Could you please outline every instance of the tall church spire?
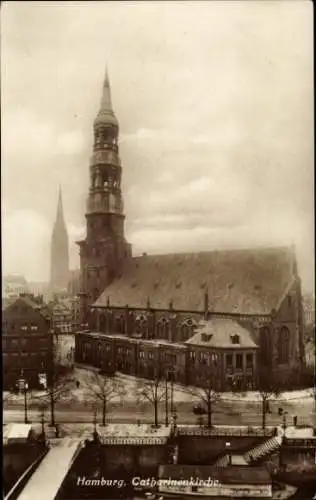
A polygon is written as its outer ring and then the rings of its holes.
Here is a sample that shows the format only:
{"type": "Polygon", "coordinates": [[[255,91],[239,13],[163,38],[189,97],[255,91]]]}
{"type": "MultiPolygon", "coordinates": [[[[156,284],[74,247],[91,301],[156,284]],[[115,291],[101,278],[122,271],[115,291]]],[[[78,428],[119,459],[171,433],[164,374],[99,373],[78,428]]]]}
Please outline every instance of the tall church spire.
{"type": "Polygon", "coordinates": [[[111,91],[108,73],[108,68],[106,65],[104,79],[102,96],[100,106],[100,110],[108,111],[112,111],[111,91]]]}
{"type": "Polygon", "coordinates": [[[89,165],[90,183],[87,200],[86,217],[87,230],[86,238],[78,243],[80,248],[81,288],[81,321],[86,324],[89,307],[101,294],[104,290],[114,279],[120,275],[123,265],[131,257],[131,248],[125,238],[124,223],[124,212],[122,188],[122,168],[119,153],[119,125],[113,111],[109,78],[106,67],[99,111],[94,122],[94,138],[93,149],[89,165]]]}
{"type": "Polygon", "coordinates": [[[65,222],[63,210],[62,195],[62,190],[60,184],[59,187],[58,201],[57,210],[57,214],[56,218],[55,225],[64,225],[65,227],[65,222]]]}
{"type": "Polygon", "coordinates": [[[69,278],[69,246],[68,235],[63,211],[62,194],[61,186],[59,186],[57,212],[52,234],[51,245],[51,275],[50,279],[51,291],[58,291],[67,287],[69,278]]]}
{"type": "Polygon", "coordinates": [[[106,65],[101,99],[99,111],[96,118],[94,122],[94,126],[97,127],[98,125],[105,126],[109,125],[114,126],[118,128],[118,122],[113,111],[112,106],[111,91],[107,65],[106,65]]]}

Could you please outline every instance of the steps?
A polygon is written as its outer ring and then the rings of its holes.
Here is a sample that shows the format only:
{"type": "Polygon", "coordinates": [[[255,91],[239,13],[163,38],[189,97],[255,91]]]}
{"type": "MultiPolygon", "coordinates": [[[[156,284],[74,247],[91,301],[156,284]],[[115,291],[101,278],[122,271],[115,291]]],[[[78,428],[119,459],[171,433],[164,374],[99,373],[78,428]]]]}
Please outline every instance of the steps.
{"type": "Polygon", "coordinates": [[[275,436],[261,444],[248,451],[243,455],[247,463],[252,463],[257,461],[271,454],[279,449],[281,445],[282,441],[282,436],[275,436]]]}
{"type": "Polygon", "coordinates": [[[228,453],[220,458],[215,462],[214,466],[219,467],[227,467],[229,465],[229,461],[230,459],[228,453]]]}
{"type": "Polygon", "coordinates": [[[279,449],[281,445],[282,441],[282,436],[275,436],[262,443],[254,447],[241,455],[236,452],[231,454],[226,454],[219,458],[214,464],[214,466],[221,467],[226,467],[230,465],[237,465],[237,462],[235,463],[234,457],[241,457],[245,463],[250,465],[266,457],[279,449]]]}

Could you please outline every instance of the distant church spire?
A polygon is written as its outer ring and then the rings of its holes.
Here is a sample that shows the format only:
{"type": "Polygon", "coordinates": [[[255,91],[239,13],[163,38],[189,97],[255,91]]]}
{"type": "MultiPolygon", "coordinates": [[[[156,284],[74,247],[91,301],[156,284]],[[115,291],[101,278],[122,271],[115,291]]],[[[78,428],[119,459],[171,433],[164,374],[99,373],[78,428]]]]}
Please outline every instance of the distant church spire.
{"type": "Polygon", "coordinates": [[[69,249],[68,234],[63,211],[62,194],[61,186],[59,186],[57,213],[53,229],[51,243],[51,270],[50,283],[52,291],[56,291],[67,288],[69,277],[69,249]]]}
{"type": "Polygon", "coordinates": [[[65,222],[63,210],[62,196],[62,192],[61,185],[59,185],[58,203],[57,208],[57,214],[56,218],[55,225],[64,225],[65,227],[65,222]]]}

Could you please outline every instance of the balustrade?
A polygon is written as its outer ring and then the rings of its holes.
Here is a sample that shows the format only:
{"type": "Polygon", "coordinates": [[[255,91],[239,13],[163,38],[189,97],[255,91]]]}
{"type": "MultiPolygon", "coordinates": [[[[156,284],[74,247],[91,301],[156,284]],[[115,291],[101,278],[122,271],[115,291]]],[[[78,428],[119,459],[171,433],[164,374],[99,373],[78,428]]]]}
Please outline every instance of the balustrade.
{"type": "Polygon", "coordinates": [[[113,151],[98,151],[100,152],[95,152],[91,157],[90,162],[90,166],[93,166],[97,164],[109,164],[117,166],[121,165],[120,159],[117,154],[113,151]]]}

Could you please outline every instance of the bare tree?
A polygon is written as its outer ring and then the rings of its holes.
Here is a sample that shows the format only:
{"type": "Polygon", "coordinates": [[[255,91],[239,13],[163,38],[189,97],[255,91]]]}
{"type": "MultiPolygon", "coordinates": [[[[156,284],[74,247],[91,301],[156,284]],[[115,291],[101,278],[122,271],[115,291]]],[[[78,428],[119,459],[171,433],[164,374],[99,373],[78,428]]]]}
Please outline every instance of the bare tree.
{"type": "Polygon", "coordinates": [[[218,382],[219,378],[217,372],[217,366],[211,359],[211,354],[205,358],[205,368],[203,372],[204,376],[200,387],[187,387],[186,392],[193,396],[198,397],[202,406],[206,409],[207,417],[207,427],[210,428],[212,427],[212,418],[214,407],[220,399],[220,395],[218,391],[218,382]]]}
{"type": "Polygon", "coordinates": [[[73,377],[69,375],[64,373],[64,370],[61,370],[59,366],[54,365],[51,371],[48,375],[48,382],[47,386],[44,390],[44,395],[39,396],[35,399],[40,407],[45,404],[50,407],[50,423],[53,427],[56,425],[55,416],[56,404],[64,397],[70,394],[71,390],[74,386],[74,382],[73,377]]]}
{"type": "Polygon", "coordinates": [[[269,408],[269,400],[276,396],[280,393],[280,388],[279,381],[275,374],[270,370],[266,368],[264,370],[262,367],[258,374],[258,387],[259,393],[261,397],[262,403],[262,429],[265,429],[266,425],[266,415],[269,408]]]}
{"type": "Polygon", "coordinates": [[[89,394],[93,397],[96,402],[100,402],[102,409],[102,425],[105,426],[106,422],[106,416],[109,402],[118,396],[122,400],[126,394],[126,390],[123,382],[114,378],[103,375],[97,372],[93,372],[89,380],[84,383],[89,394]]]}
{"type": "Polygon", "coordinates": [[[165,382],[159,370],[156,370],[152,380],[139,381],[139,385],[136,391],[137,399],[141,401],[146,401],[153,405],[154,409],[154,425],[158,428],[158,406],[161,401],[166,395],[165,382]]]}

